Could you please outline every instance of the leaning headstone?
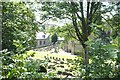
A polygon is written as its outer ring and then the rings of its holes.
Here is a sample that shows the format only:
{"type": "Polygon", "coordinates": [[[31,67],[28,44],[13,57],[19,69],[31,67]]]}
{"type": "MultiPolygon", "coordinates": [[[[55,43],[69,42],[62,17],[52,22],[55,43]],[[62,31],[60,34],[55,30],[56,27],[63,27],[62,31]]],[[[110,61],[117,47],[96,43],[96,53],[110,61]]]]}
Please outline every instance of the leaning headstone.
{"type": "Polygon", "coordinates": [[[61,59],[64,61],[64,58],[61,59]]]}
{"type": "Polygon", "coordinates": [[[45,67],[41,66],[40,66],[38,71],[36,72],[42,72],[47,73],[47,69],[45,67]]]}
{"type": "Polygon", "coordinates": [[[62,62],[61,60],[60,64],[64,64],[63,60],[62,62]]]}

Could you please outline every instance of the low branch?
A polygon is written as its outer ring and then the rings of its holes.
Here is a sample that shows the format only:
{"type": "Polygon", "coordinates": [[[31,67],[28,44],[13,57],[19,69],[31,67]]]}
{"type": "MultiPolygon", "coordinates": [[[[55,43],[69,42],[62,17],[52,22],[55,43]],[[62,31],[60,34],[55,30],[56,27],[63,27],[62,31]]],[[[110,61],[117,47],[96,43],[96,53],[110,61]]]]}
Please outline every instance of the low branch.
{"type": "MultiPolygon", "coordinates": [[[[83,42],[82,37],[81,39],[82,35],[81,36],[80,32],[77,26],[76,18],[73,17],[72,20],[75,31],[78,38],[80,42],[83,42]]],[[[75,14],[74,13],[74,15],[75,15],[75,14]]]]}
{"type": "Polygon", "coordinates": [[[70,34],[70,36],[79,41],[80,40],[73,35],[72,34],[70,30],[68,30],[70,34]]]}
{"type": "Polygon", "coordinates": [[[49,20],[53,17],[49,17],[49,19],[47,19],[41,22],[37,21],[35,22],[39,22],[37,23],[42,24],[48,20],[49,20]]]}
{"type": "Polygon", "coordinates": [[[76,12],[77,17],[82,21],[82,17],[80,17],[80,15],[76,12]]]}
{"type": "Polygon", "coordinates": [[[66,18],[72,20],[70,17],[62,17],[65,19],[66,18]]]}

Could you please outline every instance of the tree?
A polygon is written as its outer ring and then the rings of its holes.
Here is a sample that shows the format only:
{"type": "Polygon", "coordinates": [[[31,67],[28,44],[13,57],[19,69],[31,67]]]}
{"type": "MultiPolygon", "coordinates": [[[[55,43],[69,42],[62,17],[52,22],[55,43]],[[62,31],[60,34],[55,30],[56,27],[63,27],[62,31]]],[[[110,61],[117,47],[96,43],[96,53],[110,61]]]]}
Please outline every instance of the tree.
{"type": "Polygon", "coordinates": [[[96,23],[99,13],[97,12],[100,11],[101,3],[99,2],[91,2],[88,0],[87,0],[88,1],[87,3],[81,2],[64,2],[58,3],[60,2],[56,3],[58,2],[54,3],[55,2],[51,3],[53,2],[45,2],[43,3],[44,7],[43,5],[42,10],[47,12],[47,15],[52,16],[53,16],[53,18],[66,19],[66,18],[71,20],[72,21],[72,25],[75,31],[76,36],[75,36],[78,41],[79,39],[79,41],[83,47],[85,54],[85,64],[88,64],[89,62],[88,54],[87,45],[84,43],[88,40],[88,36],[91,34],[92,30],[92,26],[91,28],[92,23],[96,23]],[[85,3],[87,7],[85,9],[84,7],[85,3]]]}
{"type": "Polygon", "coordinates": [[[68,40],[74,40],[72,41],[76,40],[76,37],[74,29],[71,24],[65,24],[65,25],[60,27],[58,26],[59,27],[55,26],[57,27],[52,27],[48,28],[47,32],[52,33],[50,34],[58,33],[56,34],[60,37],[64,37],[64,42],[68,43],[68,40]]]}
{"type": "Polygon", "coordinates": [[[25,3],[23,2],[16,3],[10,2],[2,2],[2,50],[3,48],[2,54],[0,54],[1,59],[2,61],[1,65],[2,74],[0,74],[0,79],[14,79],[23,78],[27,78],[31,76],[33,77],[31,78],[46,78],[47,75],[47,78],[49,74],[44,74],[36,72],[36,69],[39,69],[40,64],[46,62],[37,61],[37,62],[32,59],[29,59],[36,53],[34,52],[27,52],[27,50],[31,49],[36,45],[35,42],[35,35],[37,30],[38,32],[38,28],[35,22],[35,17],[32,11],[28,8],[27,8],[25,3]],[[7,51],[3,49],[8,49],[8,51],[7,51]],[[28,73],[29,73],[29,75],[25,74],[28,73]]]}
{"type": "Polygon", "coordinates": [[[54,44],[57,42],[58,38],[56,33],[54,33],[51,37],[51,42],[54,44]]]}
{"type": "MultiPolygon", "coordinates": [[[[87,40],[88,42],[88,38],[92,32],[94,28],[96,28],[98,24],[99,26],[100,25],[104,23],[105,25],[107,22],[108,26],[110,24],[107,19],[106,21],[106,19],[104,15],[103,17],[104,13],[106,16],[106,13],[110,13],[110,11],[113,11],[113,7],[116,5],[112,5],[110,2],[109,5],[104,4],[100,2],[93,2],[89,0],[86,1],[88,2],[84,2],[84,0],[83,0],[79,2],[78,1],[74,2],[43,2],[42,10],[46,12],[47,13],[43,16],[44,18],[51,17],[51,15],[53,19],[58,18],[62,20],[63,19],[69,19],[72,23],[72,27],[74,28],[75,34],[74,38],[80,42],[83,47],[85,54],[85,64],[88,64],[89,62],[87,46],[85,43],[87,40]],[[103,23],[103,19],[105,20],[103,23]],[[97,24],[97,25],[93,25],[96,24],[97,24]]],[[[118,2],[117,4],[119,4],[118,2]]]]}
{"type": "Polygon", "coordinates": [[[2,5],[3,6],[2,13],[2,49],[8,49],[8,51],[12,51],[16,53],[22,53],[27,50],[32,49],[35,45],[35,36],[37,30],[38,32],[38,27],[36,25],[35,21],[35,17],[34,15],[28,7],[25,6],[27,5],[23,2],[16,3],[10,2],[12,3],[8,2],[10,3],[3,2],[2,5]]]}
{"type": "Polygon", "coordinates": [[[56,47],[55,46],[58,39],[58,37],[56,33],[54,33],[51,37],[51,42],[53,43],[53,47],[55,50],[53,51],[57,53],[56,47]]]}

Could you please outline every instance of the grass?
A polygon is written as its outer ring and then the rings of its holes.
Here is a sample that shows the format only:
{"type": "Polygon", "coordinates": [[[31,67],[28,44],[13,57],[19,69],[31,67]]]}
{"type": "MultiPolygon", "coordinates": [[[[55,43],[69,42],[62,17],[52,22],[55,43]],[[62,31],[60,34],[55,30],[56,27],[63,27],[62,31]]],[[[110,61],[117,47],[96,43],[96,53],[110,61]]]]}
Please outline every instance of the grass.
{"type": "MultiPolygon", "coordinates": [[[[31,58],[36,59],[45,60],[45,55],[47,59],[48,58],[49,58],[51,62],[48,63],[46,68],[47,68],[48,73],[53,72],[51,73],[57,74],[58,72],[59,71],[66,72],[70,73],[74,75],[74,73],[76,74],[78,73],[75,73],[73,68],[75,68],[75,64],[74,66],[73,64],[69,62],[69,60],[67,62],[67,59],[71,59],[73,60],[77,58],[77,56],[75,55],[71,55],[70,53],[62,52],[62,51],[59,53],[51,53],[48,51],[39,51],[41,52],[35,51],[28,51],[28,53],[32,53],[35,52],[34,57],[31,58]],[[55,67],[55,69],[51,68],[52,67],[55,67]],[[59,58],[60,60],[59,62],[58,60],[59,58]],[[70,71],[72,68],[72,72],[70,71]],[[47,67],[51,66],[50,68],[47,67]],[[62,61],[63,63],[64,64],[61,63],[62,61]],[[54,56],[54,60],[53,58],[54,56]],[[64,57],[64,61],[63,59],[64,57]],[[57,61],[56,59],[57,58],[57,61]],[[56,62],[58,63],[55,63],[56,62]],[[61,67],[62,66],[64,67],[61,67]]],[[[64,78],[64,75],[62,75],[60,76],[64,78]]],[[[57,77],[60,77],[58,74],[57,77]]]]}
{"type": "Polygon", "coordinates": [[[68,59],[72,59],[72,60],[76,59],[77,56],[75,55],[70,55],[69,53],[65,53],[65,55],[63,51],[63,53],[51,53],[47,51],[43,51],[39,52],[38,51],[34,51],[36,54],[35,53],[33,59],[39,59],[44,60],[46,56],[47,57],[50,59],[54,59],[52,58],[57,59],[55,58],[60,59],[58,58],[63,59],[64,57],[64,60],[68,59]]]}

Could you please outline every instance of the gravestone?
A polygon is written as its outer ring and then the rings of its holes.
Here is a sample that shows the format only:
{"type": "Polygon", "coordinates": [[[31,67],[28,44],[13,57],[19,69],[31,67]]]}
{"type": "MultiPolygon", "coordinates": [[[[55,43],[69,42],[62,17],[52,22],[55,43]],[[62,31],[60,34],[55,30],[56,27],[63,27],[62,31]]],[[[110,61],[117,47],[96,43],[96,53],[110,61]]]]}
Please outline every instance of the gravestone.
{"type": "Polygon", "coordinates": [[[45,67],[41,66],[40,66],[38,71],[36,72],[42,72],[47,73],[47,69],[45,67]]]}

